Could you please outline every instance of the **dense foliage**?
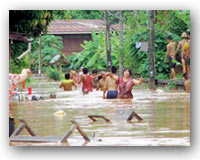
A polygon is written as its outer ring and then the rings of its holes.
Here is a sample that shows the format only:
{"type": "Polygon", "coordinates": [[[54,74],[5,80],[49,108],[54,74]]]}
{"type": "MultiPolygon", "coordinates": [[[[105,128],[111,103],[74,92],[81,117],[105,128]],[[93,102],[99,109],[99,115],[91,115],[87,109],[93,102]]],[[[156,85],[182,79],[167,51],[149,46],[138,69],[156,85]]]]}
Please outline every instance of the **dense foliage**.
{"type": "MultiPolygon", "coordinates": [[[[148,29],[148,12],[143,10],[139,11],[133,11],[129,10],[127,11],[123,11],[123,22],[126,26],[124,30],[123,53],[123,66],[130,68],[135,72],[145,77],[149,77],[149,62],[148,53],[136,48],[136,42],[147,42],[149,34],[148,29]]],[[[181,33],[189,29],[190,29],[190,12],[187,10],[155,10],[155,17],[154,29],[155,39],[155,57],[156,77],[159,78],[165,79],[169,78],[169,72],[170,74],[169,66],[163,62],[166,52],[166,47],[167,43],[166,38],[168,35],[172,35],[174,41],[178,42],[181,38],[180,37],[181,33]]],[[[104,14],[103,10],[59,10],[57,11],[10,11],[10,31],[28,33],[32,36],[38,36],[42,31],[45,32],[49,23],[53,19],[104,19],[104,14]]],[[[106,49],[105,34],[101,32],[96,35],[93,31],[92,36],[92,41],[84,41],[83,47],[83,51],[79,53],[74,53],[70,56],[66,57],[69,62],[68,67],[70,69],[78,69],[82,66],[94,69],[106,69],[107,63],[106,49]]],[[[34,64],[34,68],[37,69],[38,40],[37,37],[33,45],[33,50],[29,57],[28,55],[21,60],[16,60],[16,57],[20,55],[23,51],[27,49],[27,44],[20,43],[13,44],[11,52],[12,58],[10,66],[11,70],[19,70],[23,67],[29,67],[30,63],[29,59],[35,59],[34,64]]],[[[51,58],[56,54],[61,54],[62,46],[61,40],[57,37],[48,37],[42,36],[42,63],[47,67],[51,58]]],[[[111,34],[111,50],[112,64],[118,66],[119,66],[120,44],[118,31],[116,31],[111,34]]],[[[118,11],[109,11],[109,15],[110,23],[114,24],[118,23],[119,19],[118,11]]]]}
{"type": "Polygon", "coordinates": [[[17,42],[18,43],[13,43],[11,47],[11,55],[12,59],[10,59],[9,65],[10,71],[8,72],[13,73],[19,73],[17,74],[21,73],[22,69],[25,68],[30,68],[29,57],[29,55],[26,55],[23,59],[19,60],[16,58],[20,55],[28,48],[27,43],[17,42]]]}
{"type": "Polygon", "coordinates": [[[9,13],[9,30],[10,32],[14,32],[25,33],[30,34],[30,36],[38,36],[41,32],[45,32],[47,29],[47,27],[52,19],[53,19],[53,11],[47,10],[10,10],[9,13]]]}
{"type": "Polygon", "coordinates": [[[47,67],[45,74],[46,72],[46,75],[49,79],[50,80],[58,81],[61,80],[61,72],[59,72],[57,68],[48,67],[48,69],[47,67]]]}
{"type": "Polygon", "coordinates": [[[60,11],[56,11],[55,15],[55,19],[103,19],[104,17],[104,11],[102,10],[58,10],[60,11]]]}
{"type": "MultiPolygon", "coordinates": [[[[70,56],[67,56],[70,66],[69,65],[70,69],[78,69],[82,66],[86,67],[90,69],[106,69],[107,63],[107,59],[105,41],[105,33],[99,32],[97,35],[93,30],[92,35],[92,41],[84,41],[84,44],[80,45],[85,49],[83,51],[78,53],[74,53],[70,56]]],[[[112,64],[117,66],[119,65],[118,61],[119,57],[119,39],[118,39],[116,34],[114,33],[112,33],[111,44],[112,44],[111,49],[112,47],[112,57],[111,55],[112,60],[112,64]]]]}
{"type": "MultiPolygon", "coordinates": [[[[62,38],[60,36],[48,35],[43,35],[45,36],[41,36],[41,60],[43,69],[41,70],[45,70],[45,67],[48,67],[51,60],[55,55],[63,55],[62,48],[63,50],[63,45],[62,38]]],[[[30,61],[32,65],[33,68],[31,69],[36,70],[38,69],[38,61],[39,43],[39,38],[35,39],[35,40],[32,45],[33,46],[32,51],[30,54],[30,61]]]]}
{"type": "MultiPolygon", "coordinates": [[[[124,11],[123,13],[125,28],[124,32],[123,51],[123,63],[124,67],[132,69],[135,73],[138,73],[144,77],[148,78],[149,74],[149,56],[148,51],[146,52],[140,50],[136,48],[136,42],[148,42],[148,11],[124,11]]],[[[167,43],[166,38],[169,34],[172,36],[174,41],[178,42],[181,38],[180,37],[181,33],[189,29],[190,29],[190,15],[189,11],[184,11],[175,10],[171,11],[155,11],[154,37],[155,41],[155,60],[156,78],[161,79],[168,79],[170,71],[169,65],[164,63],[164,59],[166,52],[166,47],[167,43]]],[[[71,56],[67,57],[70,62],[70,68],[74,68],[78,69],[82,66],[99,69],[106,68],[107,61],[106,52],[105,34],[101,33],[96,36],[93,32],[92,37],[93,41],[86,42],[86,40],[82,46],[85,49],[79,53],[75,53],[71,56]]],[[[119,33],[115,32],[111,34],[111,53],[113,65],[119,66],[120,45],[119,40],[119,33]]]]}
{"type": "MultiPolygon", "coordinates": [[[[48,26],[50,22],[53,18],[53,12],[55,11],[41,10],[10,10],[9,13],[9,32],[13,32],[24,33],[29,34],[30,37],[37,37],[42,32],[46,32],[48,26]]],[[[21,72],[22,68],[30,68],[29,57],[29,55],[26,55],[23,59],[19,60],[16,58],[20,55],[27,49],[27,43],[14,41],[14,42],[11,46],[11,55],[12,59],[10,61],[10,72],[17,73],[21,72]]]]}
{"type": "MultiPolygon", "coordinates": [[[[180,37],[181,33],[186,31],[186,30],[190,29],[190,15],[189,11],[184,11],[174,10],[172,11],[156,11],[155,14],[154,32],[155,48],[155,60],[156,74],[156,78],[161,79],[168,79],[170,71],[169,69],[169,65],[164,63],[164,59],[166,52],[166,47],[167,43],[166,38],[170,34],[175,42],[177,42],[182,39],[180,37]]],[[[124,37],[124,66],[132,69],[133,71],[138,73],[145,77],[149,77],[149,65],[148,52],[141,51],[135,47],[137,42],[148,41],[148,11],[134,11],[132,12],[124,12],[127,18],[126,23],[126,28],[124,37]]]]}

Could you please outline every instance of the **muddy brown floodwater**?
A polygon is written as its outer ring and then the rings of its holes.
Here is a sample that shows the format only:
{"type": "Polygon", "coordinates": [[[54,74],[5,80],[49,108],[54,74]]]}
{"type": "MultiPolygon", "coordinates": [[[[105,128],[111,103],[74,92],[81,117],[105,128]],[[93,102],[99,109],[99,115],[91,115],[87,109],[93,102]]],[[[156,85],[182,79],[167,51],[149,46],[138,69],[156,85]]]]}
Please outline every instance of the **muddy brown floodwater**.
{"type": "MultiPolygon", "coordinates": [[[[190,94],[188,94],[183,91],[178,91],[168,92],[160,90],[155,91],[151,91],[147,89],[133,89],[134,98],[131,100],[125,100],[113,99],[115,100],[102,99],[102,91],[95,91],[86,95],[82,95],[80,87],[76,91],[64,92],[58,88],[59,83],[42,80],[38,83],[31,84],[33,92],[32,94],[38,96],[43,96],[45,100],[39,101],[19,101],[12,102],[12,108],[15,118],[15,129],[19,126],[18,118],[23,118],[30,126],[37,136],[61,136],[72,126],[70,120],[75,119],[79,124],[91,140],[91,141],[86,144],[76,130],[68,139],[69,144],[55,143],[38,143],[10,142],[11,146],[76,146],[84,145],[89,146],[190,146],[190,94]],[[128,124],[126,120],[126,114],[132,109],[144,119],[141,123],[135,118],[128,124]],[[96,122],[92,122],[87,116],[91,114],[96,114],[103,115],[112,121],[112,123],[107,123],[100,119],[96,122]],[[55,92],[57,97],[56,99],[50,99],[48,98],[51,92],[55,92]],[[62,109],[67,115],[55,115],[54,113],[62,109]]],[[[20,135],[29,135],[24,129],[20,135]]]]}

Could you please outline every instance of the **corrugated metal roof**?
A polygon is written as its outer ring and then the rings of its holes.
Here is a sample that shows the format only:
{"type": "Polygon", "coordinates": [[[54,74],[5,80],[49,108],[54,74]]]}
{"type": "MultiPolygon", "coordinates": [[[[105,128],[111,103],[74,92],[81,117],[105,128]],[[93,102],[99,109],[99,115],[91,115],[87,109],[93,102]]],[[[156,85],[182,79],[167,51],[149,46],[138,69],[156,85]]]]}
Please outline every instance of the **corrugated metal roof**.
{"type": "MultiPolygon", "coordinates": [[[[48,28],[48,34],[87,34],[92,32],[93,29],[95,32],[99,32],[100,30],[105,31],[105,24],[104,20],[56,20],[51,22],[49,27],[48,28]]],[[[117,24],[111,26],[111,29],[119,29],[119,25],[117,24]]]]}

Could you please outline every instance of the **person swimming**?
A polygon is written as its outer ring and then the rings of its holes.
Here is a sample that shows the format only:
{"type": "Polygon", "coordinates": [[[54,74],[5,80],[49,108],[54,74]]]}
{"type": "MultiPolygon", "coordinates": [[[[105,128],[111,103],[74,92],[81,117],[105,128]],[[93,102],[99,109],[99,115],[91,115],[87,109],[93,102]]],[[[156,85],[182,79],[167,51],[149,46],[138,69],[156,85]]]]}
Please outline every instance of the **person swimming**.
{"type": "Polygon", "coordinates": [[[116,83],[117,81],[118,80],[113,78],[113,77],[118,75],[116,75],[117,71],[117,68],[114,66],[112,66],[111,69],[112,74],[111,72],[107,77],[105,81],[105,87],[103,93],[103,98],[112,99],[113,99],[117,98],[118,92],[118,84],[116,83]],[[105,97],[105,95],[107,91],[107,95],[105,97]]]}
{"type": "Polygon", "coordinates": [[[77,86],[73,80],[71,78],[70,80],[70,75],[71,74],[67,73],[65,75],[65,80],[62,81],[59,87],[60,88],[64,88],[64,91],[72,91],[72,87],[73,85],[76,89],[77,87],[77,86]]]}

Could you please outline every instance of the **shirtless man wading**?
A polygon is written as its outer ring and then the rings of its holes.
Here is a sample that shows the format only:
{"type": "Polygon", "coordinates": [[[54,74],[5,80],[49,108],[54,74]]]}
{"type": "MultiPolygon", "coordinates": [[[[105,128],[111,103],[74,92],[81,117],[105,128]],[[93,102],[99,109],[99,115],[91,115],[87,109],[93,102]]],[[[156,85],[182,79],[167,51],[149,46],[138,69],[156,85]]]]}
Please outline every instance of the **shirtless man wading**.
{"type": "Polygon", "coordinates": [[[183,71],[181,72],[185,73],[186,72],[185,61],[183,57],[183,46],[186,45],[184,44],[188,42],[188,37],[186,33],[184,31],[181,36],[183,38],[181,39],[183,40],[179,41],[176,51],[176,55],[180,49],[181,51],[181,61],[183,69],[183,71]]]}
{"type": "Polygon", "coordinates": [[[106,79],[105,84],[105,88],[103,92],[103,98],[112,99],[113,99],[117,98],[118,94],[118,84],[116,82],[118,81],[114,79],[113,80],[112,76],[116,75],[117,71],[117,68],[114,66],[112,66],[111,71],[112,72],[106,79]],[[105,95],[107,91],[107,96],[105,96],[105,95]]]}
{"type": "Polygon", "coordinates": [[[170,78],[171,80],[175,80],[176,78],[175,72],[175,68],[176,64],[172,62],[174,61],[171,61],[175,59],[176,51],[176,42],[174,42],[173,43],[172,38],[173,37],[169,36],[167,38],[168,43],[167,47],[167,51],[164,61],[165,64],[168,57],[169,61],[169,64],[171,72],[170,78]]]}

